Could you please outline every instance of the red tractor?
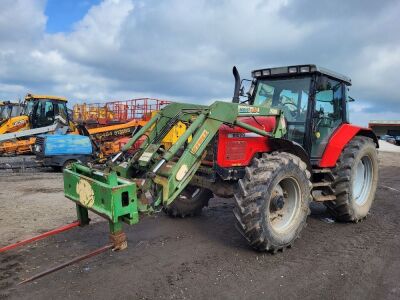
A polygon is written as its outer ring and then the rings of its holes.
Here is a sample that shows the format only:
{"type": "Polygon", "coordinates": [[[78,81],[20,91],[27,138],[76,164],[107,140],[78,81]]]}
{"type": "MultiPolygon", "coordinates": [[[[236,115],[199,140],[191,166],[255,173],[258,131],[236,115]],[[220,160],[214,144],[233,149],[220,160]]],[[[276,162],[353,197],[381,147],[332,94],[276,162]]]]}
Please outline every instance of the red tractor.
{"type": "MultiPolygon", "coordinates": [[[[323,202],[332,216],[339,222],[358,222],[366,217],[374,200],[378,179],[377,138],[371,129],[350,124],[348,103],[354,101],[348,94],[348,88],[351,84],[351,79],[345,76],[315,65],[299,65],[286,67],[260,69],[252,72],[253,79],[246,98],[242,102],[240,96],[244,96],[239,74],[234,67],[235,85],[234,96],[232,102],[280,109],[284,114],[287,133],[281,140],[261,136],[242,128],[228,124],[222,125],[217,136],[217,141],[207,156],[212,158],[207,164],[213,166],[213,172],[203,166],[193,178],[190,186],[165,210],[172,216],[184,216],[199,213],[203,206],[207,205],[212,193],[222,197],[234,196],[235,202],[234,214],[237,220],[237,228],[255,249],[275,252],[292,244],[304,226],[309,212],[309,200],[323,202]],[[232,189],[232,181],[237,181],[237,189],[232,189]],[[201,185],[202,189],[194,188],[201,185]]],[[[274,117],[253,117],[244,121],[249,124],[270,131],[276,126],[274,117]]]]}
{"type": "Polygon", "coordinates": [[[348,102],[352,100],[347,93],[352,81],[347,77],[314,65],[300,65],[285,67],[260,69],[252,72],[253,78],[246,99],[236,67],[234,68],[235,88],[232,104],[218,101],[209,106],[175,103],[168,105],[144,125],[109,163],[106,170],[100,171],[76,164],[64,172],[65,195],[77,204],[78,217],[82,225],[88,223],[87,211],[91,210],[109,219],[112,240],[117,250],[127,246],[121,223],[136,224],[140,214],[157,211],[162,207],[168,215],[182,217],[199,213],[213,195],[224,197],[234,197],[237,227],[253,248],[263,251],[275,252],[291,245],[305,225],[311,200],[323,202],[336,220],[346,222],[358,222],[367,216],[373,202],[378,182],[377,138],[370,129],[349,124],[348,102]],[[171,148],[164,148],[162,141],[174,125],[184,123],[186,130],[171,148]],[[143,144],[133,153],[129,152],[130,148],[144,136],[143,144]]]}

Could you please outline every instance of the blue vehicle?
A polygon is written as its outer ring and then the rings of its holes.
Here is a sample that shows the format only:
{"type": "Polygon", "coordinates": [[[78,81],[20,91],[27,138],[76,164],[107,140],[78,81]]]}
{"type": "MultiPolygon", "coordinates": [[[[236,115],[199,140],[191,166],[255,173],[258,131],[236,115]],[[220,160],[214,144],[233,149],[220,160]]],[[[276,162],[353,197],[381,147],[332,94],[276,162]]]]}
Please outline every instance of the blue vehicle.
{"type": "Polygon", "coordinates": [[[83,163],[87,163],[95,158],[95,151],[92,142],[88,136],[69,134],[43,134],[45,135],[40,135],[36,138],[36,142],[34,146],[34,151],[37,160],[42,166],[51,167],[56,170],[64,169],[73,163],[79,161],[83,163]]]}

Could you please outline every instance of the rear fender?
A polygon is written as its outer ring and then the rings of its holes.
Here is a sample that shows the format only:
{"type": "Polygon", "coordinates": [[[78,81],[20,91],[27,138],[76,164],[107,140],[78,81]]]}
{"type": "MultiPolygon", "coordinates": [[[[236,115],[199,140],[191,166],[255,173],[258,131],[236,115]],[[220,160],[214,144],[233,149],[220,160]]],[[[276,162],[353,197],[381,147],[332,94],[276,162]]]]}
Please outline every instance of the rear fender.
{"type": "Polygon", "coordinates": [[[365,136],[373,139],[375,143],[377,148],[379,147],[378,139],[374,133],[370,128],[361,127],[350,124],[343,124],[335,131],[326,147],[318,166],[322,168],[330,167],[334,167],[344,148],[355,136],[365,136]]]}

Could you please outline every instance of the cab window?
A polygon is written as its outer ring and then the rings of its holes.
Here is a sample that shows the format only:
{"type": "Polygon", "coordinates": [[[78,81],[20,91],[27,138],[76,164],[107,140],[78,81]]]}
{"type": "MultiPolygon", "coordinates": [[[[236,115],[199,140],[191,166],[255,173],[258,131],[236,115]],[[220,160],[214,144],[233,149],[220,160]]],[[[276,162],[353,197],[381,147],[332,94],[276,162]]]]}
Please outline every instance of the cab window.
{"type": "Polygon", "coordinates": [[[317,158],[321,157],[331,136],[336,129],[343,121],[343,111],[342,107],[344,91],[344,83],[339,82],[325,77],[320,77],[315,96],[315,107],[313,116],[313,137],[312,156],[317,158]]]}
{"type": "Polygon", "coordinates": [[[287,124],[287,138],[300,144],[304,145],[305,127],[306,119],[308,107],[309,93],[311,78],[309,77],[299,77],[297,78],[271,79],[261,80],[258,82],[256,92],[254,98],[254,105],[256,105],[277,108],[283,111],[287,124]]]}

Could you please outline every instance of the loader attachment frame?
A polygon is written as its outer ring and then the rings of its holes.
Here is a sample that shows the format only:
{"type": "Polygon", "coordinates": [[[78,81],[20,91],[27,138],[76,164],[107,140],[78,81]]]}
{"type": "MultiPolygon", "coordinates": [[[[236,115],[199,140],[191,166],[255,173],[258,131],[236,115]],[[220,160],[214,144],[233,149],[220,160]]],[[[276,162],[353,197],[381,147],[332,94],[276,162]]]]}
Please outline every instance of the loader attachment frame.
{"type": "Polygon", "coordinates": [[[189,183],[195,174],[206,154],[206,148],[218,132],[221,125],[237,126],[259,135],[280,138],[284,136],[286,132],[285,120],[281,111],[277,109],[258,106],[252,106],[218,101],[209,106],[175,103],[170,104],[153,117],[148,123],[139,130],[123,148],[121,152],[114,157],[104,172],[88,168],[77,163],[70,169],[64,170],[64,188],[66,197],[77,203],[78,217],[83,224],[88,222],[87,217],[88,209],[108,219],[110,226],[111,234],[119,234],[122,230],[122,221],[132,225],[139,221],[139,213],[147,213],[158,211],[161,207],[170,205],[189,183]],[[245,123],[241,122],[239,117],[248,117],[250,116],[275,116],[277,125],[271,133],[245,123]],[[162,146],[162,140],[178,122],[182,122],[188,127],[172,147],[165,151],[162,146]],[[143,136],[147,137],[137,151],[131,156],[119,163],[119,159],[143,136]]]}

